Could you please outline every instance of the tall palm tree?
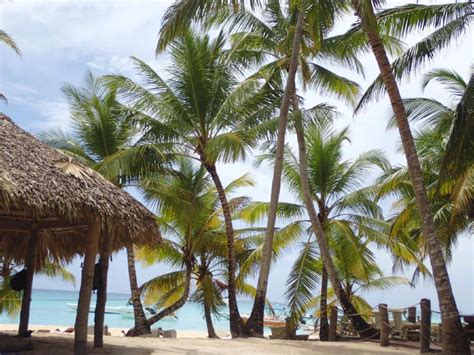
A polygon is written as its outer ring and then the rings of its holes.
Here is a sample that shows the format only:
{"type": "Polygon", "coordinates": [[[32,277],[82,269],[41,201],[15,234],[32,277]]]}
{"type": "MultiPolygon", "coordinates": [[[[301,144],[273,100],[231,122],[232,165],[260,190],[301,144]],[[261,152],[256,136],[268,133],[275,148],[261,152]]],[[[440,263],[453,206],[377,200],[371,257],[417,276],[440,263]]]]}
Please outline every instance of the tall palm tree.
{"type": "MultiPolygon", "coordinates": [[[[125,109],[117,100],[116,91],[105,88],[101,82],[89,72],[85,78],[82,87],[76,87],[72,85],[64,85],[63,90],[71,108],[72,134],[68,134],[59,130],[40,133],[40,138],[46,143],[70,155],[79,160],[84,164],[99,172],[118,187],[123,188],[129,182],[142,176],[145,171],[153,170],[159,164],[155,163],[162,158],[151,150],[147,150],[142,147],[132,146],[138,132],[133,123],[133,114],[125,109]]],[[[135,318],[135,328],[138,334],[149,333],[150,329],[147,325],[145,316],[141,302],[137,283],[133,245],[126,247],[131,295],[135,318]]],[[[101,255],[101,264],[104,268],[107,264],[108,255],[101,255]]],[[[101,301],[105,306],[106,295],[101,293],[101,301]]]]}
{"type": "MultiPolygon", "coordinates": [[[[9,34],[2,30],[0,30],[0,43],[4,44],[11,49],[17,53],[15,54],[21,55],[21,52],[19,48],[13,39],[9,34]]],[[[7,101],[6,97],[1,93],[0,94],[0,100],[7,101]]]]}
{"type": "Polygon", "coordinates": [[[172,63],[168,71],[169,78],[165,80],[149,66],[138,59],[134,59],[140,77],[143,81],[144,85],[122,76],[108,76],[109,85],[118,88],[123,97],[135,111],[139,111],[142,117],[141,122],[146,132],[140,142],[168,144],[174,148],[176,154],[191,157],[200,162],[211,176],[218,193],[223,212],[226,230],[228,255],[228,284],[230,323],[231,332],[234,337],[242,335],[243,324],[238,309],[236,298],[236,262],[234,248],[234,234],[230,206],[217,169],[217,162],[233,162],[246,156],[247,151],[256,146],[260,124],[269,119],[274,111],[273,97],[261,91],[258,81],[252,80],[238,84],[232,56],[224,51],[225,40],[222,32],[212,42],[207,35],[202,37],[188,31],[183,37],[172,43],[170,53],[172,63]]]}
{"type": "MultiPolygon", "coordinates": [[[[385,225],[380,207],[365,192],[363,184],[367,179],[368,173],[378,167],[385,171],[389,164],[380,151],[370,151],[363,154],[353,161],[342,161],[342,147],[344,142],[349,141],[347,128],[340,131],[333,130],[330,123],[325,123],[320,120],[319,124],[305,126],[305,139],[308,150],[308,172],[312,202],[318,205],[319,211],[318,218],[328,241],[332,258],[336,258],[339,269],[343,267],[347,270],[359,270],[359,276],[365,270],[375,266],[374,256],[367,245],[372,242],[383,246],[385,225]]],[[[316,259],[319,252],[317,243],[310,236],[302,245],[300,254],[294,264],[289,279],[287,294],[294,319],[305,313],[311,305],[311,300],[317,280],[321,277],[320,284],[321,288],[320,307],[320,338],[327,340],[328,330],[326,301],[327,301],[328,276],[324,261],[321,268],[316,267],[316,259]]],[[[288,148],[284,163],[284,180],[299,199],[303,199],[303,190],[300,174],[299,159],[288,148]]],[[[270,153],[259,157],[258,163],[263,159],[274,159],[270,153]]]]}
{"type": "MultiPolygon", "coordinates": [[[[341,64],[360,71],[361,65],[356,57],[357,53],[364,49],[364,43],[352,44],[352,39],[344,36],[328,38],[327,34],[332,28],[337,18],[346,12],[348,8],[346,2],[330,2],[321,1],[310,4],[305,10],[307,15],[301,40],[301,49],[297,59],[300,65],[298,73],[302,80],[303,88],[313,88],[321,92],[335,95],[353,103],[359,91],[358,85],[352,81],[338,75],[320,64],[326,60],[341,64]]],[[[264,64],[254,77],[262,77],[275,86],[282,86],[283,78],[289,71],[290,60],[292,52],[288,44],[292,39],[294,32],[295,14],[289,9],[283,9],[279,1],[269,1],[264,13],[266,22],[251,13],[246,13],[238,15],[232,25],[245,28],[248,32],[233,34],[234,46],[233,51],[241,55],[245,63],[251,61],[264,64]],[[271,61],[264,62],[269,56],[271,61]]],[[[302,185],[308,185],[308,179],[304,168],[306,164],[303,129],[299,111],[299,99],[297,95],[296,86],[293,82],[291,94],[291,99],[294,112],[293,117],[295,130],[298,138],[301,179],[307,182],[302,185]]],[[[311,194],[308,189],[305,200],[312,224],[318,237],[318,242],[325,244],[322,229],[318,228],[318,221],[311,205],[311,194]]],[[[337,274],[330,259],[330,254],[324,256],[333,283],[337,281],[337,274]]],[[[267,241],[267,254],[262,263],[268,265],[270,258],[272,241],[269,234],[267,241]]],[[[365,329],[368,336],[370,328],[363,319],[353,319],[359,324],[358,329],[365,329]]],[[[262,268],[259,285],[265,285],[264,281],[268,279],[268,268],[262,268]]],[[[396,52],[399,46],[398,41],[393,40],[389,35],[384,38],[396,52]]],[[[261,300],[256,300],[253,311],[255,324],[257,322],[261,300]]],[[[340,302],[344,305],[351,307],[349,302],[340,302]]],[[[272,210],[270,210],[270,224],[272,221],[272,210]]],[[[344,297],[342,288],[335,287],[341,290],[340,295],[344,297]]],[[[323,246],[321,249],[324,254],[327,249],[323,246]]],[[[357,313],[348,310],[349,314],[357,313]]],[[[323,320],[323,331],[325,325],[323,320]]]]}
{"type": "MultiPolygon", "coordinates": [[[[471,140],[462,138],[473,134],[470,122],[474,114],[464,104],[470,101],[462,99],[473,95],[474,83],[470,84],[454,71],[443,69],[434,69],[423,75],[422,88],[437,80],[451,96],[451,102],[448,106],[434,99],[426,97],[403,99],[410,122],[418,122],[422,125],[414,138],[423,172],[424,181],[434,215],[434,221],[446,260],[450,261],[453,247],[458,237],[472,225],[474,216],[474,171],[472,167],[472,157],[474,150],[471,140]],[[450,166],[451,161],[460,162],[450,166]]],[[[377,197],[394,196],[398,199],[394,204],[397,209],[391,221],[391,234],[393,238],[398,238],[408,245],[413,245],[421,261],[427,257],[426,242],[422,233],[420,220],[413,191],[406,166],[388,170],[379,180],[377,197]]],[[[410,262],[400,257],[396,264],[401,268],[410,262]]],[[[390,121],[390,127],[397,125],[393,116],[390,121]]],[[[423,272],[416,268],[414,278],[423,272]]]]}
{"type": "Polygon", "coordinates": [[[433,56],[437,49],[444,46],[463,32],[474,15],[472,3],[454,4],[433,7],[407,6],[404,11],[396,12],[392,9],[388,10],[377,18],[374,7],[380,6],[384,1],[372,0],[352,0],[353,7],[361,22],[361,27],[366,35],[380,71],[381,81],[386,89],[394,112],[407,161],[409,173],[422,223],[423,233],[427,242],[427,246],[441,310],[443,327],[443,350],[447,353],[470,354],[469,342],[463,330],[442,251],[433,220],[433,216],[424,184],[422,171],[410,127],[406,110],[398,87],[397,78],[412,70],[421,62],[433,56]],[[380,33],[387,29],[393,33],[402,36],[414,29],[425,29],[431,26],[439,27],[436,31],[415,46],[416,51],[409,50],[405,56],[393,66],[390,62],[384,45],[380,38],[380,33]]]}

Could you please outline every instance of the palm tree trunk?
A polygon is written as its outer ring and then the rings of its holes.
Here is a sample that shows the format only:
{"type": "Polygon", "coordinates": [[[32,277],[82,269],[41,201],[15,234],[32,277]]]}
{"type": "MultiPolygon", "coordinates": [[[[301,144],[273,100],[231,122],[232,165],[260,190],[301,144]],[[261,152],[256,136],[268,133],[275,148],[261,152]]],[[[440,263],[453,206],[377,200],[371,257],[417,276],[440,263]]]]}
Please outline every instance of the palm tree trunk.
{"type": "Polygon", "coordinates": [[[276,220],[276,216],[281,185],[281,179],[283,168],[283,159],[285,143],[285,139],[291,95],[291,92],[295,82],[296,71],[298,66],[300,48],[306,11],[303,7],[299,9],[293,42],[292,52],[285,91],[281,103],[277,137],[277,143],[272,183],[270,203],[268,217],[266,233],[262,253],[262,258],[255,298],[252,311],[250,316],[246,323],[246,332],[250,335],[256,335],[263,336],[263,328],[265,304],[269,276],[273,249],[273,242],[276,220]]]}
{"type": "MultiPolygon", "coordinates": [[[[386,51],[376,30],[371,25],[364,25],[364,29],[367,34],[371,48],[376,60],[386,88],[396,120],[406,157],[410,179],[415,193],[416,200],[422,223],[422,230],[427,243],[427,247],[440,306],[443,329],[443,351],[447,354],[471,354],[467,336],[462,326],[447,270],[445,261],[434,225],[433,216],[424,185],[422,172],[406,112],[397,83],[394,76],[386,51]]],[[[364,24],[366,19],[362,16],[356,3],[356,13],[364,24]]],[[[375,16],[373,12],[369,16],[375,16]]]]}
{"type": "Polygon", "coordinates": [[[23,289],[22,302],[20,316],[20,321],[18,335],[24,337],[29,336],[28,329],[29,324],[30,306],[31,300],[33,279],[35,270],[36,262],[36,249],[38,242],[39,232],[37,229],[33,229],[30,234],[28,241],[27,249],[25,257],[26,277],[26,281],[24,291],[23,289]]]}
{"type": "Polygon", "coordinates": [[[321,279],[320,305],[320,324],[319,337],[321,341],[328,341],[329,333],[329,327],[327,311],[327,298],[328,276],[327,271],[323,263],[321,279]]]}
{"type": "Polygon", "coordinates": [[[241,318],[238,307],[236,296],[236,260],[234,246],[234,235],[231,212],[223,186],[214,164],[210,164],[204,163],[204,166],[211,176],[216,187],[223,212],[225,223],[227,240],[228,262],[228,293],[229,307],[230,327],[230,331],[233,338],[242,336],[244,324],[241,318]]]}
{"type": "Polygon", "coordinates": [[[134,320],[135,322],[134,327],[127,332],[127,336],[134,336],[151,333],[151,330],[146,318],[141,301],[137,280],[135,265],[135,260],[134,255],[133,246],[131,246],[126,248],[127,254],[128,270],[129,274],[129,278],[131,293],[131,298],[132,304],[134,311],[134,320]]]}
{"type": "Polygon", "coordinates": [[[189,295],[191,279],[192,269],[192,265],[190,264],[186,266],[185,287],[184,291],[179,300],[150,318],[148,320],[148,326],[150,326],[163,318],[172,314],[183,306],[187,302],[189,295]]]}
{"type": "Polygon", "coordinates": [[[304,134],[301,116],[298,106],[298,99],[296,95],[296,89],[294,86],[292,94],[293,102],[295,106],[294,122],[299,151],[299,169],[304,200],[305,205],[311,222],[312,230],[316,237],[318,243],[320,254],[337,298],[345,313],[350,319],[354,327],[360,336],[364,338],[373,338],[378,336],[379,332],[365,321],[358,313],[350,301],[349,297],[344,291],[342,287],[334,264],[330,252],[328,242],[313,204],[313,200],[311,194],[309,182],[306,151],[304,134]]]}
{"type": "Polygon", "coordinates": [[[107,300],[107,285],[109,262],[112,240],[113,237],[111,228],[108,225],[104,232],[103,243],[100,253],[100,259],[99,261],[101,273],[100,284],[97,294],[94,322],[95,323],[94,330],[94,347],[103,347],[104,323],[106,302],[107,300]]]}
{"type": "Polygon", "coordinates": [[[93,280],[95,265],[95,261],[98,249],[98,245],[100,230],[100,222],[97,218],[93,218],[90,222],[85,245],[85,255],[84,259],[77,311],[75,325],[75,341],[74,348],[75,354],[82,355],[87,353],[87,335],[88,319],[90,304],[93,280]]]}
{"type": "Polygon", "coordinates": [[[211,309],[209,305],[205,302],[204,305],[204,311],[205,317],[208,333],[208,337],[211,338],[219,338],[216,333],[213,325],[211,309]]]}

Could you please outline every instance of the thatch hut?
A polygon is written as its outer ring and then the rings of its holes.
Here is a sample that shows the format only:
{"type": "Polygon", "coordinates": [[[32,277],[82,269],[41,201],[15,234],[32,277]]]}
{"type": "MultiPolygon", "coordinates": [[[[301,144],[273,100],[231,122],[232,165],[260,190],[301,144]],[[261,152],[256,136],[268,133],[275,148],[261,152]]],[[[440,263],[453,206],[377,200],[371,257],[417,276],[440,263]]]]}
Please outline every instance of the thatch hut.
{"type": "Polygon", "coordinates": [[[56,257],[66,259],[78,254],[84,254],[84,259],[75,329],[75,347],[77,353],[85,353],[87,349],[87,325],[96,257],[100,249],[102,278],[96,309],[96,336],[102,336],[106,292],[108,261],[111,250],[117,249],[135,244],[147,244],[159,242],[160,233],[153,214],[137,201],[92,170],[74,161],[69,157],[56,150],[49,147],[21,129],[7,116],[0,114],[0,245],[7,256],[23,260],[26,267],[26,280],[20,317],[19,335],[25,335],[28,329],[29,309],[33,276],[35,268],[39,268],[50,243],[55,243],[56,250],[61,250],[56,257]]]}

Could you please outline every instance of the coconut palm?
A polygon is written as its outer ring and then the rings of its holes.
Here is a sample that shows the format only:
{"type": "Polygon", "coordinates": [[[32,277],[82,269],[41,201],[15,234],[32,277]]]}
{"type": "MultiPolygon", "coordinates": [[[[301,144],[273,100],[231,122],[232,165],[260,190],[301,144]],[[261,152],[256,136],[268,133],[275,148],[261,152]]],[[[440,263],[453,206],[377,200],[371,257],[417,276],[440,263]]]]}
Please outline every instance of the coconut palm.
{"type": "MultiPolygon", "coordinates": [[[[16,54],[21,55],[21,52],[13,39],[9,34],[2,30],[0,30],[0,42],[4,44],[8,47],[16,52],[16,54]]],[[[7,101],[5,96],[1,93],[0,94],[0,100],[7,101]]]]}
{"type": "MultiPolygon", "coordinates": [[[[216,309],[223,303],[213,297],[215,293],[215,281],[212,277],[208,279],[214,270],[210,269],[213,257],[217,254],[221,255],[225,247],[225,239],[219,238],[219,243],[214,240],[220,235],[225,235],[220,218],[222,211],[218,206],[220,202],[214,186],[210,177],[203,166],[196,168],[193,161],[189,159],[180,159],[176,172],[168,176],[161,176],[145,180],[142,184],[145,197],[149,203],[157,205],[158,219],[172,239],[165,239],[164,244],[157,249],[146,247],[139,250],[139,259],[150,265],[163,261],[180,270],[159,276],[141,285],[141,292],[145,295],[145,300],[155,302],[159,300],[158,305],[165,308],[148,319],[148,324],[151,325],[180,308],[187,302],[190,292],[191,279],[196,279],[198,287],[192,296],[197,300],[203,297],[208,301],[212,298],[213,303],[205,302],[205,316],[209,326],[209,337],[216,337],[212,324],[210,311],[216,309]]],[[[236,187],[253,185],[246,175],[229,184],[225,189],[226,194],[231,193],[236,187]]],[[[228,201],[231,211],[248,199],[244,197],[237,197],[228,201]]]]}
{"type": "Polygon", "coordinates": [[[172,64],[168,70],[168,77],[166,81],[148,65],[135,58],[134,62],[137,68],[139,77],[143,80],[144,85],[122,76],[108,76],[109,85],[118,88],[124,100],[128,102],[134,111],[139,111],[142,116],[141,122],[145,131],[144,137],[137,143],[168,144],[174,148],[176,154],[191,157],[200,162],[210,175],[218,192],[225,222],[229,263],[228,282],[230,323],[232,336],[240,336],[243,324],[238,311],[235,292],[236,284],[235,278],[236,264],[234,249],[234,235],[230,206],[217,169],[217,162],[229,163],[245,157],[248,150],[256,146],[260,124],[269,119],[274,111],[271,95],[261,91],[259,84],[255,79],[238,84],[231,55],[224,51],[225,40],[221,32],[213,41],[207,36],[200,37],[189,31],[185,36],[173,43],[170,52],[172,64]]]}
{"type": "MultiPolygon", "coordinates": [[[[303,85],[303,89],[312,88],[320,92],[337,96],[353,103],[359,91],[358,85],[352,81],[338,75],[324,66],[325,61],[341,64],[357,70],[361,71],[361,66],[356,56],[358,52],[364,50],[365,43],[358,41],[358,46],[352,45],[352,36],[339,36],[330,38],[326,36],[334,25],[336,19],[347,11],[348,7],[345,2],[326,2],[322,1],[307,5],[307,14],[301,44],[301,50],[298,57],[299,65],[298,73],[303,85]]],[[[274,86],[282,86],[283,78],[289,71],[289,62],[292,52],[288,44],[292,39],[295,20],[294,12],[281,6],[280,1],[268,1],[263,20],[249,12],[238,15],[231,25],[248,30],[233,35],[234,47],[233,52],[241,55],[244,63],[254,62],[258,64],[264,62],[264,65],[252,77],[262,77],[274,86]]],[[[303,127],[299,111],[300,100],[297,96],[296,85],[293,85],[291,96],[294,113],[294,127],[298,137],[300,168],[306,164],[303,127]]],[[[319,237],[319,241],[324,244],[324,235],[318,225],[316,214],[310,204],[310,192],[308,189],[306,200],[315,232],[319,237]]],[[[401,43],[386,35],[385,40],[397,54],[401,43]]],[[[337,275],[334,267],[331,267],[330,255],[325,254],[333,283],[337,283],[337,275]]],[[[262,272],[259,279],[259,285],[265,285],[268,278],[268,268],[262,267],[262,272]]],[[[258,309],[261,302],[256,300],[253,312],[256,320],[259,314],[258,309]]],[[[357,319],[360,324],[359,329],[371,329],[362,319],[357,319]]],[[[300,172],[301,178],[307,182],[307,178],[304,167],[300,172]]],[[[271,250],[271,234],[267,238],[267,250],[271,250]]],[[[267,263],[270,257],[268,253],[262,263],[267,263]]],[[[322,111],[325,106],[321,105],[316,111],[322,111]]],[[[341,302],[349,307],[348,302],[341,302]]],[[[349,315],[357,312],[348,311],[349,315]]],[[[323,320],[323,331],[326,326],[323,320]]],[[[326,251],[324,246],[320,249],[326,251]]]]}
{"type": "MultiPolygon", "coordinates": [[[[319,125],[308,125],[305,129],[305,138],[308,149],[308,172],[312,202],[318,205],[319,211],[318,217],[330,247],[331,257],[336,257],[340,266],[345,264],[347,270],[357,265],[359,270],[364,270],[374,265],[374,256],[366,244],[373,242],[383,246],[385,225],[380,207],[375,203],[362,186],[367,179],[369,172],[376,168],[386,170],[389,164],[380,151],[370,151],[361,155],[353,161],[342,161],[342,145],[349,140],[347,128],[340,131],[333,130],[330,123],[319,122],[319,125]]],[[[323,339],[327,338],[327,329],[326,295],[328,284],[328,276],[326,267],[316,268],[316,261],[320,252],[318,245],[313,238],[313,233],[301,244],[301,250],[292,268],[288,283],[287,297],[295,320],[307,311],[320,274],[321,294],[321,322],[320,333],[323,339]]],[[[303,191],[300,176],[300,161],[289,148],[285,154],[284,169],[284,178],[289,188],[299,199],[303,199],[303,191]]],[[[273,160],[273,154],[259,156],[258,162],[265,160],[273,160]]]]}
{"type": "MultiPolygon", "coordinates": [[[[133,114],[125,109],[117,100],[116,91],[105,88],[102,83],[89,72],[85,77],[82,87],[77,87],[68,84],[62,88],[71,108],[72,135],[59,130],[54,130],[41,133],[40,138],[46,143],[74,157],[84,164],[99,172],[117,186],[121,188],[141,177],[147,173],[156,169],[162,156],[156,153],[156,148],[138,147],[133,144],[138,132],[133,123],[133,114]]],[[[133,245],[126,247],[131,295],[135,318],[135,328],[138,333],[150,332],[142,306],[136,276],[133,245]]],[[[109,265],[105,261],[109,256],[103,254],[101,266],[109,265]]],[[[101,302],[105,302],[105,294],[101,296],[101,302]]]]}
{"type": "MultiPolygon", "coordinates": [[[[157,207],[158,219],[168,238],[157,248],[144,247],[139,250],[137,256],[145,265],[153,265],[159,262],[164,262],[177,269],[147,281],[140,288],[146,302],[158,305],[162,310],[148,320],[150,325],[179,309],[190,299],[202,304],[210,338],[217,337],[212,322],[212,314],[218,315],[224,305],[223,291],[227,290],[226,277],[227,262],[226,237],[218,195],[210,177],[203,166],[196,167],[191,159],[180,159],[174,172],[169,175],[163,175],[145,180],[142,185],[145,197],[149,203],[157,207]],[[195,281],[196,287],[190,296],[191,280],[195,281]]],[[[263,240],[260,228],[246,228],[234,231],[236,235],[235,248],[239,271],[236,284],[238,293],[254,296],[254,288],[245,281],[257,266],[261,252],[260,246],[263,240]]],[[[282,249],[294,240],[301,231],[295,225],[290,225],[278,231],[278,250],[282,249]]],[[[243,220],[247,217],[245,205],[250,201],[248,197],[238,196],[228,200],[234,216],[243,220]]],[[[247,174],[226,185],[225,191],[228,195],[233,194],[237,188],[254,185],[247,174]]]]}
{"type": "MultiPolygon", "coordinates": [[[[358,313],[364,316],[368,320],[372,315],[372,306],[358,293],[363,292],[380,291],[387,290],[393,287],[401,285],[410,285],[410,283],[406,278],[398,276],[385,276],[379,268],[374,264],[364,270],[357,269],[357,267],[353,269],[339,268],[339,264],[336,260],[344,289],[345,289],[358,313]]],[[[333,289],[329,288],[327,291],[327,308],[337,307],[338,301],[333,289]]],[[[321,295],[318,295],[310,301],[313,303],[316,317],[321,313],[319,307],[321,295]]],[[[322,268],[322,264],[320,261],[317,265],[322,268]]]]}
{"type": "MultiPolygon", "coordinates": [[[[423,89],[433,81],[438,81],[451,95],[451,103],[447,106],[435,99],[421,98],[404,99],[409,121],[418,122],[422,125],[415,136],[415,142],[420,159],[424,180],[431,206],[434,212],[434,221],[446,260],[450,261],[453,247],[459,235],[466,231],[473,222],[473,197],[474,193],[472,162],[473,147],[471,141],[462,138],[473,131],[469,123],[473,113],[464,104],[470,100],[462,100],[466,97],[472,96],[473,84],[469,84],[458,74],[454,71],[443,69],[433,69],[424,75],[422,81],[423,89]],[[461,162],[451,166],[451,161],[461,162]]],[[[415,198],[406,167],[401,166],[388,170],[380,179],[377,187],[379,199],[388,196],[397,198],[394,204],[396,212],[391,221],[391,236],[402,240],[407,245],[413,245],[422,260],[427,257],[426,241],[421,230],[421,223],[417,210],[415,198]]],[[[401,268],[410,263],[404,258],[399,258],[396,265],[401,268]]],[[[390,127],[395,125],[395,118],[391,117],[390,127]]],[[[414,272],[414,278],[420,274],[419,267],[414,272]]]]}
{"type": "Polygon", "coordinates": [[[377,17],[375,8],[379,8],[383,1],[373,0],[352,0],[353,7],[361,23],[361,28],[366,35],[380,71],[379,87],[385,87],[387,92],[394,112],[407,161],[409,173],[413,188],[422,225],[423,233],[427,241],[427,246],[441,310],[443,327],[443,351],[449,353],[470,354],[469,342],[463,330],[442,251],[434,224],[432,211],[424,184],[422,171],[410,127],[406,110],[398,87],[397,80],[430,58],[441,48],[464,32],[474,15],[472,2],[457,4],[424,6],[416,5],[408,5],[404,8],[388,9],[377,17]],[[389,31],[398,36],[403,36],[414,30],[428,29],[433,26],[436,30],[419,42],[391,65],[385,47],[380,38],[380,32],[389,31]]]}

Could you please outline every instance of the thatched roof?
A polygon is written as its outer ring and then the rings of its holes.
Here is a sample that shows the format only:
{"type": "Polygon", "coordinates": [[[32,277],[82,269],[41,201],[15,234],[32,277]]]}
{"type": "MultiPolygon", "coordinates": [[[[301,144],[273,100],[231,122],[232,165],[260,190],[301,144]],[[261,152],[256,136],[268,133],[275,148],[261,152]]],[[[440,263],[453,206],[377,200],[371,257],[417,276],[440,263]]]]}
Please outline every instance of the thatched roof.
{"type": "Polygon", "coordinates": [[[0,114],[0,238],[2,231],[9,230],[9,236],[22,231],[14,231],[14,226],[27,228],[34,223],[44,226],[48,234],[64,237],[77,237],[85,234],[88,222],[93,217],[99,217],[105,227],[106,223],[114,228],[115,250],[126,245],[156,243],[161,237],[153,214],[126,192],[122,191],[97,173],[73,160],[59,151],[51,148],[20,128],[7,116],[0,114]]]}

